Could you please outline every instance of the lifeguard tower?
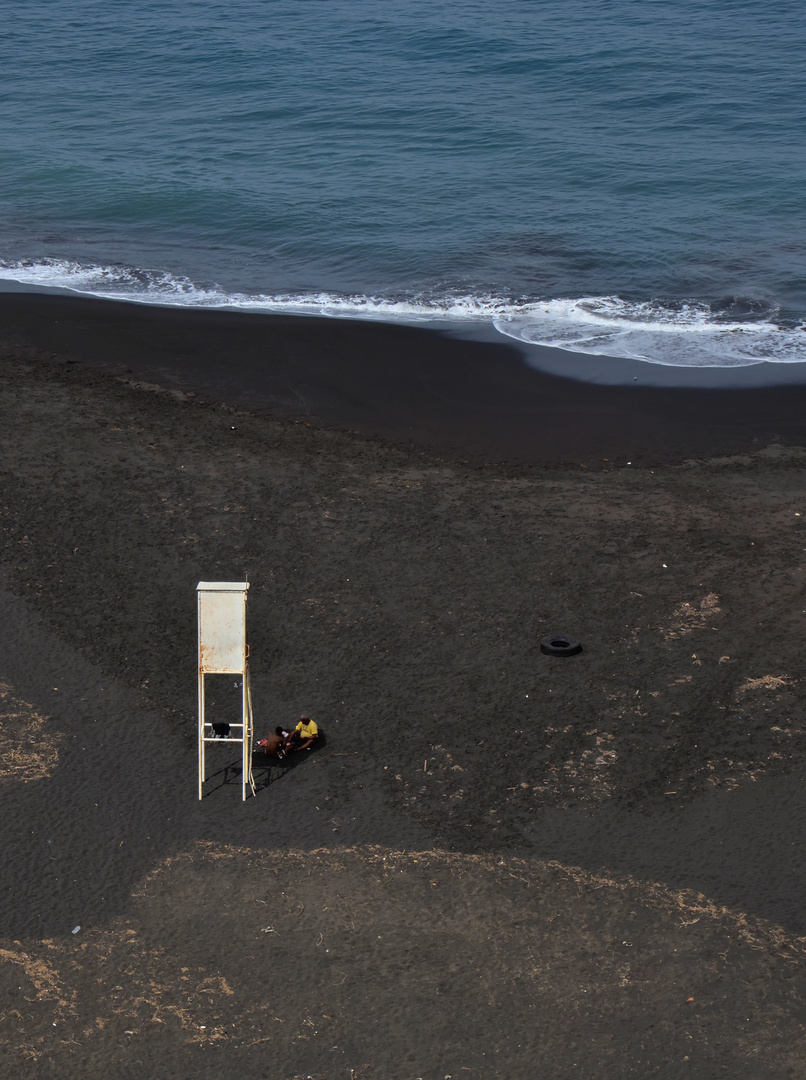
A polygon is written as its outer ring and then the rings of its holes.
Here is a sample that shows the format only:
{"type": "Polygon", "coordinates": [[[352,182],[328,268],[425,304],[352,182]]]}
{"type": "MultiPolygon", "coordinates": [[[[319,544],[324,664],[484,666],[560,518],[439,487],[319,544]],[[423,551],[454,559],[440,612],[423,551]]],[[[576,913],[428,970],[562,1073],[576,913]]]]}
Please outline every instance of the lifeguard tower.
{"type": "Polygon", "coordinates": [[[242,799],[247,799],[247,785],[255,795],[255,786],[251,768],[252,758],[253,720],[249,664],[249,650],[246,632],[246,611],[249,582],[199,582],[197,589],[198,617],[198,789],[200,800],[205,779],[205,745],[212,742],[240,743],[242,747],[242,799]],[[219,735],[205,717],[205,677],[209,674],[241,675],[241,721],[218,726],[226,729],[219,735]]]}

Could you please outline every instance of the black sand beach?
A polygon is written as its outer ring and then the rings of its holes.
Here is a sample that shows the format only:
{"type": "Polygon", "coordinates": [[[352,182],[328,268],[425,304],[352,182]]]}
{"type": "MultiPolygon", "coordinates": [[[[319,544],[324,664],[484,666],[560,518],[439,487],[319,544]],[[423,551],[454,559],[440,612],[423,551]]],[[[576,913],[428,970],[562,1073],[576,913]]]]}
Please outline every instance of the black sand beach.
{"type": "Polygon", "coordinates": [[[0,1057],[5,1073],[30,1077],[440,1078],[802,1076],[806,1032],[805,711],[802,703],[806,500],[806,385],[712,389],[601,386],[532,371],[514,348],[388,325],[149,308],[76,298],[0,294],[1,511],[0,790],[4,808],[0,921],[0,1057]],[[258,795],[242,804],[235,755],[214,747],[205,799],[196,800],[195,584],[248,575],[253,687],[259,734],[308,710],[324,730],[323,744],[284,770],[255,755],[258,795]],[[585,648],[574,658],[544,657],[538,642],[553,630],[575,635],[585,648]]]}

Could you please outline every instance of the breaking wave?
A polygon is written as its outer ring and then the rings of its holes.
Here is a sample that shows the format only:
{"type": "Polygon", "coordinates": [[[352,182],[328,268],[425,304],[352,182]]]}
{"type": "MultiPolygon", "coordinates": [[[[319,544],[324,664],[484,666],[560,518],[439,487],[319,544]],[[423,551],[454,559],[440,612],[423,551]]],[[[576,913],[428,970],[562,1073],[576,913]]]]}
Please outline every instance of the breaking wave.
{"type": "Polygon", "coordinates": [[[670,366],[687,367],[729,367],[748,366],[764,362],[797,363],[806,361],[806,327],[803,323],[787,326],[777,321],[777,308],[734,300],[717,306],[695,301],[667,306],[658,302],[626,302],[616,296],[578,299],[560,299],[526,305],[526,310],[498,315],[492,321],[500,332],[521,341],[592,355],[622,357],[670,366]],[[744,318],[733,314],[735,308],[744,309],[744,318]]]}
{"type": "Polygon", "coordinates": [[[655,364],[680,367],[738,367],[765,363],[806,363],[806,323],[787,324],[774,304],[732,297],[715,304],[700,302],[626,301],[616,297],[535,300],[433,288],[400,296],[344,295],[328,292],[257,294],[228,291],[215,284],[199,285],[188,278],[165,272],[118,266],[92,266],[64,260],[46,259],[39,261],[0,262],[0,278],[40,288],[66,289],[83,295],[161,305],[313,315],[409,323],[435,322],[489,324],[506,336],[526,344],[551,347],[589,355],[631,358],[655,364]]]}

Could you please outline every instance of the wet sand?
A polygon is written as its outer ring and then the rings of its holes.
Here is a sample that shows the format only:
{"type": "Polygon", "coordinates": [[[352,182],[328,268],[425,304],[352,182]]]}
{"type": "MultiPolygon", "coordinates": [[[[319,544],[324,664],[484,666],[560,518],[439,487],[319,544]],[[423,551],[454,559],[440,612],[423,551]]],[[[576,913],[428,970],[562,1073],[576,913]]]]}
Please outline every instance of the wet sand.
{"type": "Polygon", "coordinates": [[[19,1075],[375,1078],[696,1076],[779,1077],[802,1073],[806,1027],[806,916],[803,666],[806,428],[803,386],[740,390],[597,386],[531,370],[511,347],[380,325],[153,309],[76,299],[0,295],[1,471],[0,788],[4,809],[0,895],[0,1062],[19,1075]],[[285,770],[255,755],[258,795],[242,804],[236,755],[214,747],[203,801],[195,795],[195,583],[246,575],[251,580],[249,621],[258,734],[308,711],[322,724],[323,745],[285,770]],[[557,630],[581,639],[581,655],[545,657],[539,639],[557,630]]]}

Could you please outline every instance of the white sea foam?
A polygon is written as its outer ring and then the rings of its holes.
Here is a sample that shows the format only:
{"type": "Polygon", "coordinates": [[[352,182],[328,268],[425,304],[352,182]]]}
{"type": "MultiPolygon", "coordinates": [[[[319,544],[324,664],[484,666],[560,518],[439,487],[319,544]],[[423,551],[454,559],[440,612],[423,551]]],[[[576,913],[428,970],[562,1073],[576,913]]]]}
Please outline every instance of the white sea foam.
{"type": "Polygon", "coordinates": [[[554,300],[526,305],[520,312],[497,315],[492,321],[499,331],[517,340],[593,355],[624,357],[668,366],[703,367],[748,366],[764,362],[789,363],[806,362],[806,329],[803,324],[790,329],[774,323],[772,314],[762,321],[726,320],[713,312],[708,305],[693,302],[673,307],[652,303],[629,303],[615,297],[554,300]]]}
{"type": "Polygon", "coordinates": [[[409,323],[436,322],[491,324],[501,333],[518,341],[597,356],[624,357],[667,366],[702,367],[748,366],[765,362],[806,363],[806,326],[787,327],[776,324],[774,311],[761,320],[729,321],[702,303],[667,305],[657,302],[626,302],[615,296],[516,302],[499,296],[434,292],[395,297],[317,293],[257,294],[229,292],[216,285],[199,286],[187,278],[165,272],[136,270],[122,266],[95,266],[49,259],[35,262],[0,262],[0,277],[39,287],[66,289],[85,295],[164,305],[315,315],[409,323]]]}

